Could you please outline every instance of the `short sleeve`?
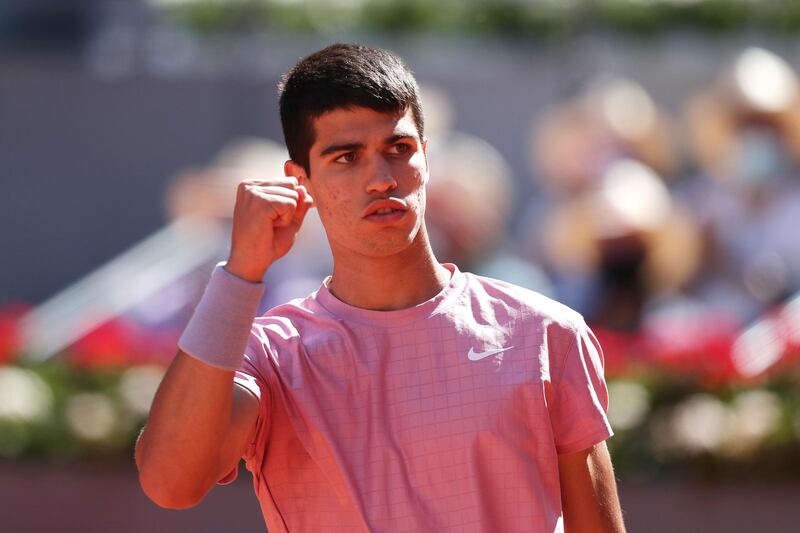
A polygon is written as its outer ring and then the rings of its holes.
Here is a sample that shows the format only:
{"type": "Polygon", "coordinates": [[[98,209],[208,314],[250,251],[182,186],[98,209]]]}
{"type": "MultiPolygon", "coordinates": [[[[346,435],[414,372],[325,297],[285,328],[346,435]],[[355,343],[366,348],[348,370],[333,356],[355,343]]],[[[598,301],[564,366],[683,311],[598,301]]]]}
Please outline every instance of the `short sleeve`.
{"type": "MultiPolygon", "coordinates": [[[[270,409],[271,396],[268,383],[260,369],[266,357],[266,348],[257,334],[251,333],[243,359],[234,376],[234,383],[245,389],[256,397],[259,401],[259,413],[256,422],[256,430],[253,442],[249,443],[245,453],[245,459],[254,455],[265,424],[265,420],[270,409]]],[[[238,477],[238,464],[217,483],[221,485],[231,484],[238,477]]]]}
{"type": "Polygon", "coordinates": [[[611,437],[613,433],[606,414],[608,407],[608,393],[604,375],[604,363],[602,350],[593,332],[582,319],[575,328],[559,329],[559,333],[565,337],[552,346],[568,346],[561,357],[556,352],[551,359],[551,383],[553,395],[549,409],[557,454],[573,453],[590,447],[611,437]]]}

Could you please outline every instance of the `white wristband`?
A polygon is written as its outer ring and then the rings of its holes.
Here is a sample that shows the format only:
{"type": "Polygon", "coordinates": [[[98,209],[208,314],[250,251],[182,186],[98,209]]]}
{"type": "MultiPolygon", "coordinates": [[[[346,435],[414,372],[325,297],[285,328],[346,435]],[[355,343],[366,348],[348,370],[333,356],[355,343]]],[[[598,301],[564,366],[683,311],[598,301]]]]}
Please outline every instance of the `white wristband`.
{"type": "Polygon", "coordinates": [[[224,263],[220,263],[215,268],[206,289],[178,343],[178,347],[187,354],[209,365],[226,370],[237,370],[243,359],[253,320],[257,312],[265,287],[264,283],[253,283],[242,279],[228,272],[223,268],[224,263]]]}

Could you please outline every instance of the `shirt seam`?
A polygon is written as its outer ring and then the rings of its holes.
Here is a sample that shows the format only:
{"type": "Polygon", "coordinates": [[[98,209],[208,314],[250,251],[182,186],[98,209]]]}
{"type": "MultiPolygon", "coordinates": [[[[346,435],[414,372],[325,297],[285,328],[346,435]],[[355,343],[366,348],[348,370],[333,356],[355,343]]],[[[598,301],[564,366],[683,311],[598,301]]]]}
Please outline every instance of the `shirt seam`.
{"type": "Polygon", "coordinates": [[[606,440],[614,435],[613,431],[608,425],[604,424],[603,428],[596,431],[588,435],[572,441],[568,444],[564,445],[556,446],[557,454],[562,455],[572,453],[583,450],[606,440]]]}

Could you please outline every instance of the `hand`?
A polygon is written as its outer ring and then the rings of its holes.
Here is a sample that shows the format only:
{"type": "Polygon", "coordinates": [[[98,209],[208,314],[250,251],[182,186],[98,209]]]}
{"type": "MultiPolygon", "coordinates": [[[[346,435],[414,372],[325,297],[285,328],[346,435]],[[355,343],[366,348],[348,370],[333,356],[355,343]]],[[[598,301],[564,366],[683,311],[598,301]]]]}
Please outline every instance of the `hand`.
{"type": "Polygon", "coordinates": [[[238,187],[233,219],[231,251],[225,268],[231,273],[248,281],[260,282],[270,265],[289,251],[294,243],[307,211],[313,206],[313,199],[303,186],[299,185],[298,180],[292,176],[260,180],[243,180],[238,187]]]}

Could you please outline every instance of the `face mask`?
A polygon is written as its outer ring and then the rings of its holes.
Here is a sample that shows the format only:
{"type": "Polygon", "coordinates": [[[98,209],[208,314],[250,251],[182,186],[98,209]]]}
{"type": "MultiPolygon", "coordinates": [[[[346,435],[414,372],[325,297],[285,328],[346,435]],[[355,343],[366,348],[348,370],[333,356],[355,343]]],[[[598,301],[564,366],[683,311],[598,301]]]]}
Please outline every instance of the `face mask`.
{"type": "Polygon", "coordinates": [[[776,134],[768,130],[757,128],[746,128],[739,134],[735,153],[732,155],[731,175],[735,183],[746,186],[754,186],[778,177],[785,173],[790,163],[783,144],[776,134]]]}

